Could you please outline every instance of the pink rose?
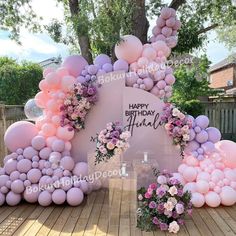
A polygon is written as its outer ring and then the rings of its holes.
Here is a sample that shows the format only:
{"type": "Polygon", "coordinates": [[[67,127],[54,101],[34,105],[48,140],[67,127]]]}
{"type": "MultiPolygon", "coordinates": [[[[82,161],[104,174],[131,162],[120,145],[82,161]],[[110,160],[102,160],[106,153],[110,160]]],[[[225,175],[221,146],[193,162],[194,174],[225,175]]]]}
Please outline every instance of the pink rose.
{"type": "Polygon", "coordinates": [[[147,198],[147,199],[151,198],[151,193],[150,195],[147,191],[145,194],[145,198],[147,198]]]}
{"type": "Polygon", "coordinates": [[[115,146],[112,142],[108,142],[110,143],[106,143],[108,144],[106,145],[109,150],[113,150],[115,146]]]}

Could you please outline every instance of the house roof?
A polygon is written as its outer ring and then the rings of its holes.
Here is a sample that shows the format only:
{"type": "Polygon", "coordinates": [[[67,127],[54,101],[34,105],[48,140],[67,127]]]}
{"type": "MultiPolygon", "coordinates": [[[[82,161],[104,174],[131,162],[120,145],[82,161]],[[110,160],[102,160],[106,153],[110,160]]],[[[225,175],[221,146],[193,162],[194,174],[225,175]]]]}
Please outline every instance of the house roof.
{"type": "Polygon", "coordinates": [[[231,54],[230,56],[219,62],[210,67],[209,72],[211,73],[222,68],[226,67],[230,65],[236,64],[236,53],[231,54]]]}

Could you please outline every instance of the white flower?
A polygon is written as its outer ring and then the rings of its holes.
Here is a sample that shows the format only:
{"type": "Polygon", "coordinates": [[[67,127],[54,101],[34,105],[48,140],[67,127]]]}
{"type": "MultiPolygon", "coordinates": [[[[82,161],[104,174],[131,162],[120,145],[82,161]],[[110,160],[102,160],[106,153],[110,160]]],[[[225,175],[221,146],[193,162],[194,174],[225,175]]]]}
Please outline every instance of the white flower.
{"type": "Polygon", "coordinates": [[[170,233],[177,233],[178,232],[180,228],[177,222],[175,221],[174,221],[169,224],[169,228],[168,229],[170,233]]]}
{"type": "Polygon", "coordinates": [[[120,135],[120,138],[126,140],[129,138],[130,138],[131,134],[129,131],[124,131],[126,132],[122,132],[120,135]]]}
{"type": "Polygon", "coordinates": [[[164,208],[168,211],[172,211],[174,207],[174,204],[171,202],[169,201],[164,204],[164,208]]]}
{"type": "Polygon", "coordinates": [[[175,107],[172,111],[172,115],[174,116],[178,116],[181,112],[176,108],[175,107]]]}
{"type": "Polygon", "coordinates": [[[177,202],[176,198],[172,197],[171,197],[167,199],[169,200],[168,201],[172,202],[174,206],[175,205],[177,204],[177,202]]]}
{"type": "Polygon", "coordinates": [[[138,198],[140,201],[143,200],[143,196],[140,194],[139,193],[138,198]]]}
{"type": "Polygon", "coordinates": [[[190,137],[188,134],[184,134],[183,137],[184,142],[185,141],[189,141],[190,137]]]}
{"type": "Polygon", "coordinates": [[[114,151],[115,156],[116,155],[120,155],[122,152],[123,151],[119,148],[115,148],[114,151]]]}
{"type": "Polygon", "coordinates": [[[119,148],[123,148],[125,144],[123,144],[125,143],[119,140],[118,142],[117,140],[116,146],[119,148]]]}
{"type": "Polygon", "coordinates": [[[173,187],[170,187],[169,191],[167,192],[169,192],[171,196],[173,196],[178,193],[178,191],[176,187],[175,186],[171,186],[173,187]]]}

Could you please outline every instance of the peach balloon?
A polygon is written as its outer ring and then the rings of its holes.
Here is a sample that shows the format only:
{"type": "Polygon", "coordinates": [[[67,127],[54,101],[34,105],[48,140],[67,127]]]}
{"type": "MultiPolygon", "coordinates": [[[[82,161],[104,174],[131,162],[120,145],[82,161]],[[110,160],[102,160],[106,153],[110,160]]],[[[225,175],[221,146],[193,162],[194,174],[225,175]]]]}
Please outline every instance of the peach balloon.
{"type": "Polygon", "coordinates": [[[61,88],[66,92],[72,89],[73,87],[76,82],[76,81],[75,77],[71,76],[66,76],[62,78],[61,84],[61,88]]]}
{"type": "Polygon", "coordinates": [[[207,181],[203,180],[200,180],[196,182],[197,191],[200,193],[205,194],[209,191],[209,183],[207,181]]]}
{"type": "Polygon", "coordinates": [[[56,134],[56,128],[53,124],[49,123],[47,123],[42,126],[42,131],[43,133],[46,137],[53,136],[56,134]]]}
{"type": "Polygon", "coordinates": [[[219,206],[221,202],[221,198],[220,197],[217,193],[211,191],[209,192],[205,195],[205,200],[207,205],[211,207],[217,207],[219,206]]]}
{"type": "Polygon", "coordinates": [[[144,49],[142,55],[144,57],[148,58],[150,60],[155,60],[156,56],[157,56],[157,54],[154,48],[150,47],[148,47],[144,49]]]}
{"type": "Polygon", "coordinates": [[[184,178],[187,182],[191,182],[195,180],[197,176],[197,172],[194,167],[187,167],[183,172],[183,176],[184,178]]]}
{"type": "Polygon", "coordinates": [[[45,78],[45,79],[47,83],[49,88],[52,89],[59,88],[60,84],[60,79],[59,75],[55,72],[50,72],[52,73],[47,74],[45,78]]]}
{"type": "Polygon", "coordinates": [[[64,127],[58,127],[57,129],[56,136],[60,139],[67,141],[71,140],[74,136],[74,130],[71,131],[67,129],[70,128],[66,126],[64,127]]]}
{"type": "Polygon", "coordinates": [[[35,98],[35,102],[37,106],[41,108],[45,108],[46,106],[46,104],[50,98],[48,93],[46,92],[40,92],[36,94],[35,98]]]}
{"type": "Polygon", "coordinates": [[[130,64],[136,61],[141,56],[143,48],[143,46],[141,42],[136,36],[130,35],[126,35],[121,37],[121,41],[117,44],[115,46],[115,53],[117,58],[119,59],[123,59],[127,61],[130,64]]]}
{"type": "Polygon", "coordinates": [[[48,90],[48,85],[45,79],[44,79],[39,82],[39,86],[40,90],[47,92],[48,90]]]}
{"type": "Polygon", "coordinates": [[[63,77],[69,75],[69,74],[68,70],[64,67],[61,67],[57,69],[56,72],[60,77],[63,77]]]}

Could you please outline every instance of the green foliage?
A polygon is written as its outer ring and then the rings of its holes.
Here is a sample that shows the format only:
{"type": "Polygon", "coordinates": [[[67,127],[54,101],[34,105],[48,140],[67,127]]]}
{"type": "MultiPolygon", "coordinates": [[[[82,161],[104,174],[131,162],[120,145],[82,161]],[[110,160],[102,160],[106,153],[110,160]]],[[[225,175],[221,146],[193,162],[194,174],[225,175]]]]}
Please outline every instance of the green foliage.
{"type": "Polygon", "coordinates": [[[175,71],[176,82],[174,85],[173,95],[170,101],[174,103],[179,107],[186,112],[191,115],[196,116],[203,113],[203,107],[200,102],[199,97],[204,96],[214,95],[216,93],[213,89],[209,88],[209,83],[207,80],[207,71],[209,66],[209,62],[204,55],[198,62],[190,68],[186,65],[182,65],[178,67],[175,71]]]}
{"type": "Polygon", "coordinates": [[[28,62],[24,62],[21,64],[19,64],[10,59],[4,58],[0,58],[0,101],[2,101],[6,104],[11,105],[20,105],[25,103],[29,99],[33,97],[38,91],[38,85],[42,77],[42,68],[37,64],[32,63],[28,62]],[[8,60],[11,63],[1,63],[8,60]]]}

